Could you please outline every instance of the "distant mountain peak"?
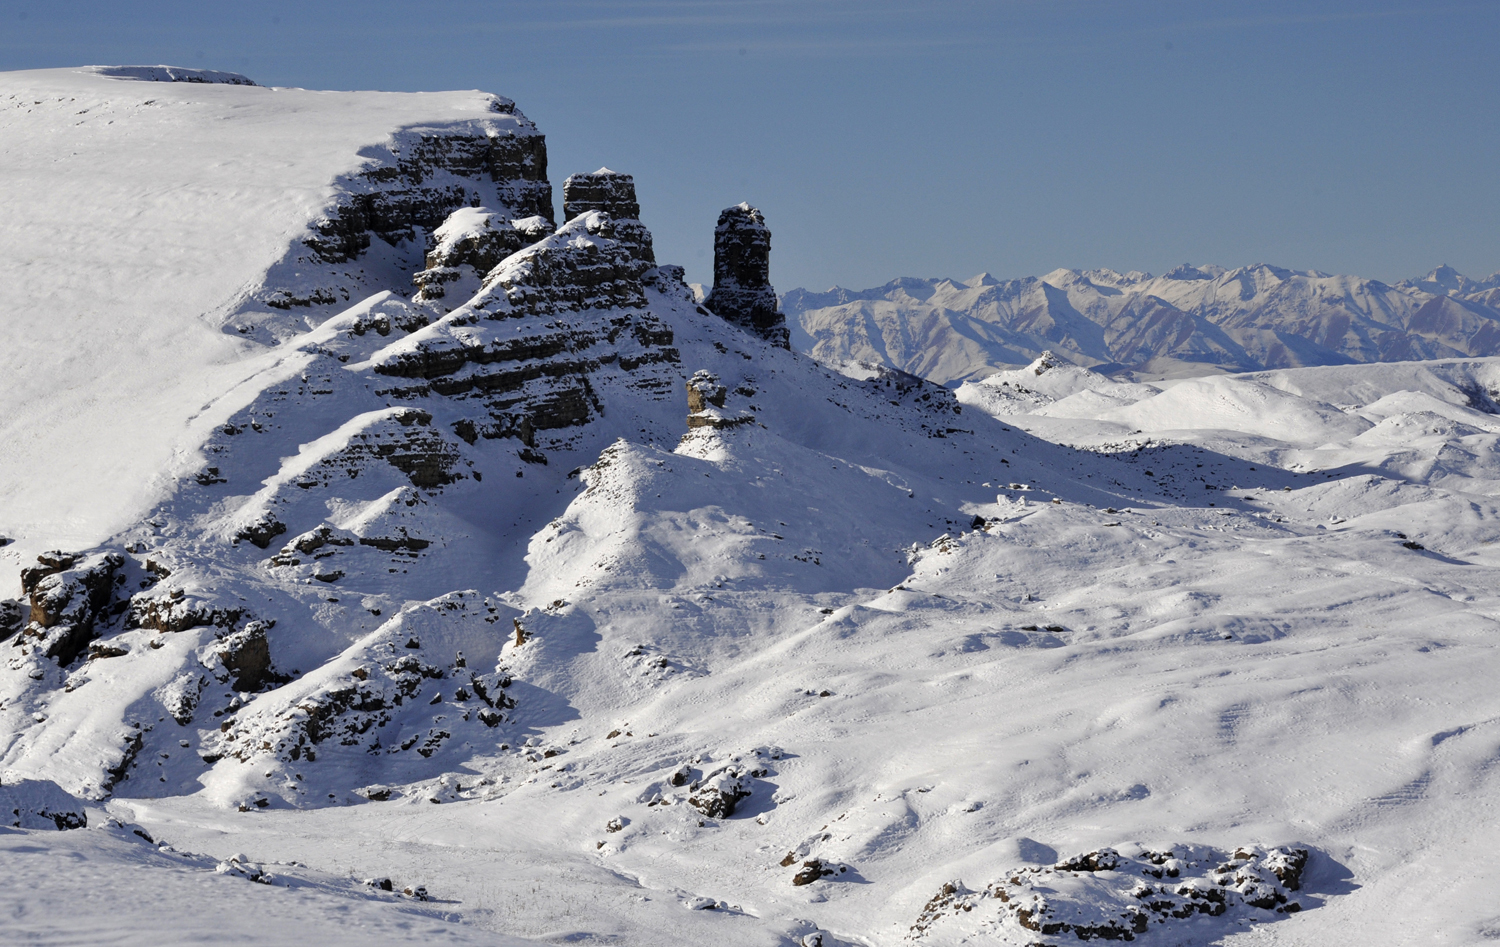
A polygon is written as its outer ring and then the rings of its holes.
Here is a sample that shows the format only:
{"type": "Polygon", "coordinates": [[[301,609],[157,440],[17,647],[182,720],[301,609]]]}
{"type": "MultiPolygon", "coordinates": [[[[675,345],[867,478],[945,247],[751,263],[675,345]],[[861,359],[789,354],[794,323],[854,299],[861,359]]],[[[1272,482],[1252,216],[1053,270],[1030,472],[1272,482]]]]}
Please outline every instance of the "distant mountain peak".
{"type": "Polygon", "coordinates": [[[1161,278],[1184,281],[1198,281],[1215,279],[1229,271],[1224,267],[1211,264],[1196,266],[1188,263],[1184,263],[1163,274],[1161,278]]]}
{"type": "Polygon", "coordinates": [[[1443,266],[1427,280],[1392,286],[1364,278],[1277,266],[1263,262],[1232,269],[1210,264],[1182,264],[1157,277],[1138,271],[1060,268],[1042,276],[1000,281],[987,272],[965,281],[901,278],[878,288],[814,294],[792,289],[783,299],[799,345],[818,358],[839,362],[857,360],[888,365],[948,385],[1027,365],[1047,351],[1078,366],[1124,366],[1156,372],[1198,365],[1224,371],[1500,354],[1500,279],[1481,284],[1443,266]],[[1438,321],[1434,311],[1420,312],[1433,294],[1464,297],[1438,321]]]}

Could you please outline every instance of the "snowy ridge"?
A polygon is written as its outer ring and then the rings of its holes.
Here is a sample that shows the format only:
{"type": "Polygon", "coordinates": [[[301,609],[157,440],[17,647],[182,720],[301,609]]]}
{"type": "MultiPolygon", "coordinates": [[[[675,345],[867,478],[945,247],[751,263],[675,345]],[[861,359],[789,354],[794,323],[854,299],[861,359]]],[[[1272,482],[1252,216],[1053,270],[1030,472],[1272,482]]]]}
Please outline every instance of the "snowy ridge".
{"type": "MultiPolygon", "coordinates": [[[[173,331],[207,322],[221,361],[152,361],[183,428],[134,464],[160,478],[154,493],[106,496],[72,533],[15,498],[66,499],[10,455],[5,475],[30,490],[4,495],[0,558],[18,581],[0,604],[0,797],[13,787],[28,822],[3,844],[40,893],[7,907],[27,934],[60,939],[191,942],[216,909],[232,933],[265,916],[259,936],[390,942],[818,945],[1143,943],[1474,942],[1494,932],[1495,828],[1475,817],[1496,791],[1500,504],[1500,367],[1484,358],[1289,369],[1179,381],[1128,382],[1047,356],[952,391],[876,360],[839,371],[703,309],[674,266],[645,267],[646,223],[591,208],[556,227],[521,225],[524,210],[495,193],[387,246],[377,230],[344,271],[413,251],[303,321],[255,323],[290,334],[215,332],[211,320],[245,298],[204,283],[175,300],[173,331]],[[460,273],[433,299],[413,276],[450,266],[460,273]],[[47,812],[84,810],[88,827],[60,833],[47,812]],[[191,375],[217,399],[184,399],[178,379],[191,375]],[[34,849],[87,857],[34,861],[34,849]]],[[[144,295],[162,269],[105,243],[89,251],[144,295]]],[[[300,222],[236,286],[258,285],[313,232],[300,222]]],[[[281,91],[174,82],[185,109],[219,96],[281,91]]],[[[7,344],[40,359],[38,317],[9,324],[7,344]]],[[[140,387],[139,367],[126,376],[90,383],[93,399],[140,387]]],[[[122,356],[85,333],[72,346],[106,367],[122,356]]],[[[1146,275],[1091,273],[1078,278],[1122,293],[1146,275]]],[[[301,118],[271,108],[264,122],[315,140],[301,118]]],[[[433,98],[473,122],[478,93],[433,98]]],[[[624,176],[608,173],[610,206],[632,207],[624,176]]],[[[119,476],[106,465],[81,468],[70,483],[119,476]]],[[[35,426],[51,452],[73,434],[35,426]]],[[[88,222],[73,222],[58,239],[86,242],[88,222]]],[[[192,226],[240,226],[198,210],[192,226]]],[[[68,140],[62,113],[41,124],[68,140]]],[[[372,114],[410,99],[365,101],[372,114]]]]}
{"type": "Polygon", "coordinates": [[[255,82],[240,74],[221,71],[159,65],[155,66],[97,66],[85,67],[80,71],[115,79],[160,82],[178,82],[224,84],[246,86],[256,86],[255,82]]]}
{"type": "Polygon", "coordinates": [[[1391,286],[1372,280],[1259,265],[1235,269],[1184,265],[1156,278],[1147,273],[1060,269],[1044,276],[1001,281],[986,273],[962,283],[944,279],[899,279],[875,289],[857,292],[836,288],[822,294],[796,289],[782,297],[798,348],[824,360],[877,362],[949,385],[979,378],[993,371],[1026,364],[1048,349],[1077,364],[1104,369],[1176,374],[1500,354],[1500,315],[1497,276],[1476,282],[1442,266],[1425,279],[1391,286]]]}

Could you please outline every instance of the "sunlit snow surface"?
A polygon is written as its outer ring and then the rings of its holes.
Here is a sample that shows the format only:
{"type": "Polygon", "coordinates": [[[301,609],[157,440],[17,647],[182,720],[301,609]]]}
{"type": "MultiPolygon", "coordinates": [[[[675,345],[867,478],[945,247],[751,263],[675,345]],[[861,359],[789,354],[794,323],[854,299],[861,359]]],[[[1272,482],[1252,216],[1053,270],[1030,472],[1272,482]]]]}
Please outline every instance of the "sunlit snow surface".
{"type": "MultiPolygon", "coordinates": [[[[353,329],[406,304],[378,296],[267,353],[209,347],[174,375],[162,338],[138,341],[153,373],[244,384],[221,420],[257,418],[266,430],[171,435],[188,474],[212,461],[220,476],[78,509],[78,534],[129,542],[176,563],[188,595],[246,602],[276,623],[271,653],[297,680],[235,699],[226,720],[155,721],[132,771],[79,830],[0,829],[0,861],[9,876],[0,929],[39,943],[382,943],[815,944],[838,944],[1081,943],[1024,929],[994,896],[1022,871],[1112,847],[1133,873],[1171,851],[1185,878],[1208,879],[1237,850],[1308,849],[1293,914],[1234,901],[1226,911],[1151,922],[1139,944],[1471,944],[1500,933],[1494,811],[1500,736],[1496,437],[1500,362],[1481,360],[1306,369],[1155,384],[1123,384],[1051,361],[961,387],[961,414],[892,383],[855,380],[763,343],[696,309],[688,296],[649,292],[650,311],[671,328],[681,356],[670,397],[655,401],[601,375],[605,413],[536,465],[518,463],[513,439],[457,445],[459,467],[486,475],[419,492],[388,472],[302,487],[307,474],[361,433],[400,423],[367,383],[370,362],[405,342],[353,329]],[[496,729],[471,720],[452,692],[456,663],[393,723],[392,735],[454,731],[432,756],[329,746],[316,761],[222,756],[222,734],[275,734],[288,706],[351,675],[409,637],[425,660],[508,667],[515,711],[496,729]],[[711,369],[758,423],[686,435],[683,378],[711,369]],[[346,575],[320,583],[314,563],[273,562],[278,547],[320,522],[351,543],[332,559],[346,575]],[[291,528],[266,551],[229,541],[241,519],[275,503],[291,528]],[[394,573],[386,553],[355,541],[396,531],[431,543],[394,573]],[[748,792],[727,817],[707,812],[705,787],[748,792]],[[793,885],[811,861],[830,873],[793,885]]],[[[39,776],[82,794],[123,720],[158,714],[200,628],[83,667],[71,692],[7,680],[1,784],[39,776]]],[[[110,484],[121,471],[89,467],[53,489],[8,460],[6,580],[37,551],[71,540],[37,529],[80,483],[110,484]]],[[[1059,918],[1094,916],[1154,877],[1038,871],[1059,918]]],[[[198,276],[173,331],[191,335],[217,289],[198,276]]],[[[87,250],[147,286],[151,267],[106,241],[87,250]]],[[[81,332],[57,336],[87,361],[113,366],[111,343],[81,332]]],[[[43,341],[7,325],[6,345],[45,361],[43,341]]],[[[167,385],[162,403],[188,418],[203,402],[167,385]]],[[[66,450],[71,434],[42,430],[35,457],[66,450]]],[[[75,397],[120,397],[108,371],[75,397]]],[[[457,408],[436,397],[422,404],[440,429],[457,408]]],[[[175,473],[158,449],[138,469],[175,473]]],[[[98,457],[129,449],[126,440],[91,447],[98,457]]]]}

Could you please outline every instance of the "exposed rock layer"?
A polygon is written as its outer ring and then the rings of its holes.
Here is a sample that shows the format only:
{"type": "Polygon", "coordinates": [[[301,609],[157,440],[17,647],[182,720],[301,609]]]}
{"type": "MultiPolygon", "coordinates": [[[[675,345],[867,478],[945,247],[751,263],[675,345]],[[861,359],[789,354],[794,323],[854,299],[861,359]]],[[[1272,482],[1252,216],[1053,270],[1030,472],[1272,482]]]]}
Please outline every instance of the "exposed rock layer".
{"type": "Polygon", "coordinates": [[[633,176],[602,168],[592,174],[573,174],[564,182],[564,220],[571,220],[580,215],[595,211],[605,214],[614,220],[614,237],[630,249],[633,257],[644,268],[656,265],[651,234],[640,221],[640,208],[637,200],[633,176]]]}
{"type": "Polygon", "coordinates": [[[742,202],[721,212],[715,232],[714,287],[703,304],[718,315],[784,347],[790,347],[788,331],[784,315],[779,311],[776,294],[769,281],[769,260],[771,235],[759,210],[742,202]]]}

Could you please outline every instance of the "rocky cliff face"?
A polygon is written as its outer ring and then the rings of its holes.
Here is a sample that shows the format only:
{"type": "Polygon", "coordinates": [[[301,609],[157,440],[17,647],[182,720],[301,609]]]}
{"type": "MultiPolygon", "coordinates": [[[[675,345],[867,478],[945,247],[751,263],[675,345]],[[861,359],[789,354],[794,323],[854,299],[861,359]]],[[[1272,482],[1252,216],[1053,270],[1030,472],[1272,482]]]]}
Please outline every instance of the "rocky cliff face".
{"type": "MultiPolygon", "coordinates": [[[[463,265],[442,261],[451,252],[435,232],[459,209],[482,207],[508,221],[531,221],[515,226],[521,238],[491,244],[490,257],[509,246],[512,251],[553,226],[552,187],[548,180],[545,138],[510,100],[495,96],[490,103],[494,118],[401,130],[382,147],[369,151],[366,169],[335,184],[335,200],[281,262],[270,269],[265,280],[227,320],[230,329],[265,342],[285,339],[358,299],[389,286],[406,284],[413,271],[422,269],[430,240],[440,257],[430,269],[463,265]]],[[[432,274],[420,284],[431,299],[441,298],[429,286],[442,283],[442,274],[432,274]]]]}
{"type": "Polygon", "coordinates": [[[633,176],[612,171],[606,167],[590,174],[573,174],[564,182],[564,220],[570,220],[585,213],[601,212],[614,220],[614,238],[628,247],[643,270],[656,265],[651,234],[640,221],[640,208],[637,200],[633,176]]]}
{"type": "Polygon", "coordinates": [[[512,221],[503,214],[484,207],[465,207],[454,211],[434,233],[435,246],[426,256],[424,269],[415,275],[413,282],[419,289],[414,301],[430,303],[447,300],[441,308],[449,310],[466,301],[479,290],[483,278],[505,258],[552,233],[550,220],[541,216],[531,216],[512,221]]]}
{"type": "MultiPolygon", "coordinates": [[[[59,719],[84,713],[103,693],[134,679],[162,720],[130,727],[117,720],[90,738],[104,748],[69,782],[79,792],[94,797],[174,790],[195,775],[164,771],[166,786],[144,784],[136,760],[173,753],[180,736],[197,728],[220,735],[200,747],[202,761],[244,761],[270,744],[283,765],[300,769],[336,746],[414,748],[415,773],[452,735],[496,726],[509,706],[502,669],[487,676],[464,671],[464,654],[495,669],[502,635],[488,633],[499,610],[471,593],[442,597],[467,580],[457,577],[448,550],[475,529],[451,511],[476,502],[482,511],[522,506],[551,455],[578,446],[609,410],[660,403],[663,415],[682,397],[673,329],[650,308],[643,276],[651,235],[637,221],[616,220],[600,210],[583,211],[553,234],[549,220],[461,206],[440,226],[411,303],[386,290],[304,332],[262,392],[201,447],[207,460],[150,519],[161,526],[87,553],[48,553],[24,575],[23,601],[3,603],[4,713],[47,705],[59,719]],[[264,717],[238,714],[240,695],[306,680],[295,701],[264,717]],[[416,651],[462,624],[439,663],[416,651]],[[420,614],[399,607],[420,588],[439,600],[420,614]],[[442,700],[407,703],[435,681],[442,680],[442,700]],[[311,622],[300,598],[336,609],[311,622]],[[418,744],[396,738],[421,723],[418,744]],[[349,637],[378,633],[350,650],[349,637]]],[[[608,206],[627,213],[618,175],[608,206]]],[[[479,559],[462,559],[457,573],[486,571],[479,559]]]]}
{"type": "Polygon", "coordinates": [[[676,364],[671,331],[645,307],[637,245],[616,239],[617,222],[597,210],[574,217],[555,234],[508,258],[486,277],[484,288],[465,306],[372,358],[373,371],[397,382],[387,390],[391,398],[412,399],[437,394],[471,402],[482,409],[454,428],[463,439],[515,437],[534,448],[537,432],[585,424],[602,410],[589,376],[602,368],[627,373],[630,386],[665,392],[673,383],[649,367],[676,364]]]}
{"type": "Polygon", "coordinates": [[[742,202],[721,212],[715,232],[714,287],[704,301],[706,307],[722,317],[784,347],[790,347],[788,331],[784,315],[779,311],[776,294],[769,281],[769,260],[771,235],[759,210],[742,202]]]}

